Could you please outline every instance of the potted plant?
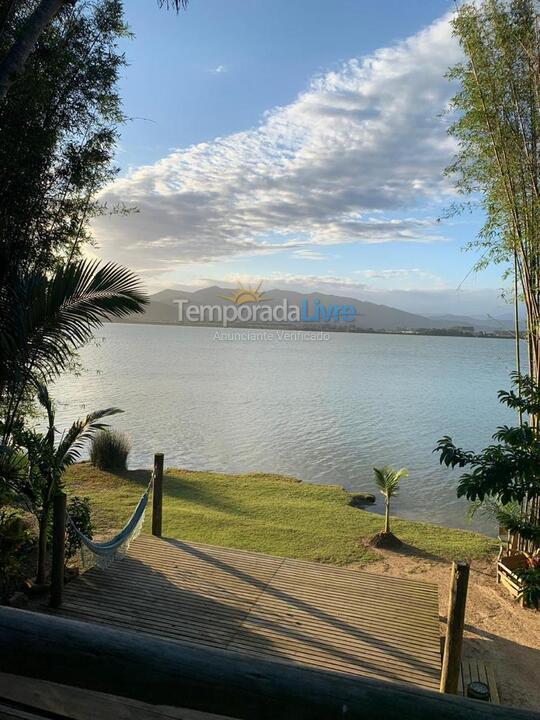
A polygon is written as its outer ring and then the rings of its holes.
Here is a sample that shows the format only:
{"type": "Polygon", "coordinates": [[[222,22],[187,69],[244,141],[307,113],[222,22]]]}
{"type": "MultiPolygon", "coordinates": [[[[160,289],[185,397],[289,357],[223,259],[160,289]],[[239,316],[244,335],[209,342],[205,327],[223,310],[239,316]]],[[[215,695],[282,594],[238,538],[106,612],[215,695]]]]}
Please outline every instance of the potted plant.
{"type": "Polygon", "coordinates": [[[499,557],[497,564],[497,583],[502,584],[510,593],[514,597],[519,600],[522,606],[538,608],[540,603],[540,555],[538,551],[533,555],[524,551],[514,551],[499,557]]]}

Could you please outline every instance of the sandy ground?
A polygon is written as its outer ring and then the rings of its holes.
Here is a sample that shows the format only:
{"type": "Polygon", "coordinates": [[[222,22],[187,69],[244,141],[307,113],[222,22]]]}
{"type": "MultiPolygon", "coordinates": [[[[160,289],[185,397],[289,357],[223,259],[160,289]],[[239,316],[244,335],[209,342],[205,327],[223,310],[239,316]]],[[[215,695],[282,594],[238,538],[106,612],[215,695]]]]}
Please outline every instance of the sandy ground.
{"type": "MultiPolygon", "coordinates": [[[[540,612],[521,608],[502,587],[496,584],[495,562],[472,562],[469,583],[463,653],[464,657],[478,658],[493,665],[502,704],[540,710],[540,612]]],[[[440,559],[416,555],[412,549],[398,552],[378,550],[381,559],[362,569],[369,572],[424,580],[438,584],[441,634],[446,634],[446,618],[451,571],[451,564],[440,559]]]]}

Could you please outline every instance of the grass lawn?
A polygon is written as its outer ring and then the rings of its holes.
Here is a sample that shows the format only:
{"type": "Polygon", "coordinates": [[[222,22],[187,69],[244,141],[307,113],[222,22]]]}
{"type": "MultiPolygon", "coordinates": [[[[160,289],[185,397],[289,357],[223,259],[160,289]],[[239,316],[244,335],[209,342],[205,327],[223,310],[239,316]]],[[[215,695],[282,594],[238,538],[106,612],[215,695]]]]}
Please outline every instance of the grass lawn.
{"type": "MultiPolygon", "coordinates": [[[[261,552],[276,555],[343,565],[352,562],[370,562],[376,555],[362,542],[382,529],[383,520],[380,515],[349,506],[350,494],[340,487],[303,483],[291,478],[267,474],[229,475],[209,472],[167,469],[164,480],[163,535],[179,539],[261,552]]],[[[149,477],[149,471],[132,471],[118,475],[99,471],[86,462],[70,467],[65,479],[68,495],[88,496],[91,501],[96,534],[109,535],[123,526],[132,512],[149,477]]],[[[444,559],[472,559],[484,557],[497,549],[492,539],[477,533],[394,518],[391,529],[401,540],[414,548],[417,554],[444,559]]],[[[147,512],[144,529],[149,531],[151,513],[147,512]]]]}

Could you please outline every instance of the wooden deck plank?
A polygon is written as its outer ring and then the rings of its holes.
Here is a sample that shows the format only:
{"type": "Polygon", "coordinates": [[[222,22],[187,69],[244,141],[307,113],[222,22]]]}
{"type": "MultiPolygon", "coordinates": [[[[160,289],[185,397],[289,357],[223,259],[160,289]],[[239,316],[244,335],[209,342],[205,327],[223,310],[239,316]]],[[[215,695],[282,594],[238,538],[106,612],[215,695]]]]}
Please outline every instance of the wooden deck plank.
{"type": "Polygon", "coordinates": [[[488,685],[490,688],[491,698],[491,702],[495,704],[500,704],[500,698],[494,671],[493,666],[489,663],[485,663],[486,672],[488,680],[488,685]]]}
{"type": "Polygon", "coordinates": [[[229,649],[246,654],[321,669],[337,670],[392,681],[404,682],[437,690],[440,676],[440,651],[437,586],[416,580],[406,580],[238,550],[141,535],[131,546],[128,557],[105,570],[93,569],[66,586],[64,606],[51,612],[84,621],[113,626],[175,641],[229,649]]]}
{"type": "Polygon", "coordinates": [[[477,658],[463,658],[461,664],[461,671],[459,681],[458,693],[465,696],[467,695],[467,687],[469,683],[478,681],[487,685],[490,692],[490,701],[494,704],[500,704],[500,700],[494,672],[491,664],[477,658]]]}

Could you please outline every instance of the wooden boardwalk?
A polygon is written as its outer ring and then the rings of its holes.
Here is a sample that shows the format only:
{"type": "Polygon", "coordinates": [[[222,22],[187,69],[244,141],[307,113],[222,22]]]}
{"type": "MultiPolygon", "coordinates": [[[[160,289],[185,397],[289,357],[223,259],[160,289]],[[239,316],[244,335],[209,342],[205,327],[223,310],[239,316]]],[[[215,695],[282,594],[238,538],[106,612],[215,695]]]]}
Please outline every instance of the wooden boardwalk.
{"type": "Polygon", "coordinates": [[[115,563],[106,570],[92,569],[66,586],[63,606],[53,614],[148,634],[169,640],[215,647],[280,661],[412,684],[438,691],[440,674],[440,650],[437,589],[435,585],[243,551],[141,535],[131,546],[128,557],[115,563]]]}

